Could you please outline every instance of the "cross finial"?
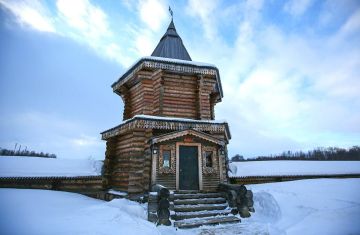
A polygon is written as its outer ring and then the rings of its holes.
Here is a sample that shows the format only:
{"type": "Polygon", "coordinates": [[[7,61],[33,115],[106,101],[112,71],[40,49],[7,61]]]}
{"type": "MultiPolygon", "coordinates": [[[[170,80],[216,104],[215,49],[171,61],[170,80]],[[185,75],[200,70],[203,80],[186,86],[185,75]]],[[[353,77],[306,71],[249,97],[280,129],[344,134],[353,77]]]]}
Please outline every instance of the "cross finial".
{"type": "Polygon", "coordinates": [[[171,16],[172,20],[173,18],[173,12],[170,6],[169,7],[169,12],[171,16]]]}

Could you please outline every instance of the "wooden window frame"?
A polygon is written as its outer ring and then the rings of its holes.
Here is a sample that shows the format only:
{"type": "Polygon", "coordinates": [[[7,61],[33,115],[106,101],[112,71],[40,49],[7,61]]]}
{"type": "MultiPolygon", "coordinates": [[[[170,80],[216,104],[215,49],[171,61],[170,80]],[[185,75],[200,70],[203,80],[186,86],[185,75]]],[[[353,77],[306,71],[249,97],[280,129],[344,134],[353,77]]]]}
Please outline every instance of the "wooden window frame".
{"type": "Polygon", "coordinates": [[[166,145],[160,145],[159,153],[158,157],[159,161],[158,162],[159,170],[159,174],[175,174],[175,161],[176,163],[175,156],[175,146],[170,144],[166,145]],[[163,167],[163,152],[166,151],[170,151],[170,167],[163,167]]]}
{"type": "Polygon", "coordinates": [[[202,156],[203,166],[202,171],[203,169],[203,174],[207,175],[211,175],[219,173],[219,165],[217,152],[217,148],[212,146],[203,146],[202,151],[202,156]],[[212,167],[207,167],[206,164],[206,152],[212,152],[212,167]]]}

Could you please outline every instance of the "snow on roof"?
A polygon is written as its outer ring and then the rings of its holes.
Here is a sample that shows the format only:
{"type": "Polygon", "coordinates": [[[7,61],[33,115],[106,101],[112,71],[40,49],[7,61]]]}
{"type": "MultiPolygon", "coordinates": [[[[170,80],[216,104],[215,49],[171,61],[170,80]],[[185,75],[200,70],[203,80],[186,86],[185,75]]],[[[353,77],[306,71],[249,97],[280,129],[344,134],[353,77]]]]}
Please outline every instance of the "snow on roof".
{"type": "Polygon", "coordinates": [[[8,156],[0,156],[0,177],[38,177],[61,176],[69,177],[80,176],[94,176],[101,175],[102,162],[100,161],[85,159],[66,159],[50,158],[30,157],[8,156]]]}
{"type": "Polygon", "coordinates": [[[101,132],[101,134],[103,134],[110,131],[120,127],[121,126],[132,121],[136,119],[143,119],[161,121],[167,121],[182,122],[195,123],[204,124],[202,123],[211,124],[223,124],[227,125],[227,124],[226,120],[200,120],[183,118],[171,117],[154,116],[148,115],[136,115],[132,117],[132,118],[124,120],[118,125],[105,131],[101,132]]]}
{"type": "Polygon", "coordinates": [[[173,121],[190,122],[206,123],[210,123],[221,124],[226,123],[226,120],[200,120],[184,118],[170,117],[155,116],[149,115],[135,115],[133,118],[123,121],[126,122],[136,118],[150,119],[155,120],[173,121]]]}
{"type": "Polygon", "coordinates": [[[244,177],[265,176],[285,176],[308,175],[317,175],[360,174],[360,161],[305,161],[293,160],[285,161],[275,160],[273,161],[253,161],[237,162],[233,162],[229,164],[230,169],[229,173],[229,177],[240,178],[244,177]]]}
{"type": "Polygon", "coordinates": [[[175,63],[189,65],[197,66],[202,67],[212,67],[216,69],[218,68],[213,64],[201,62],[185,60],[178,59],[172,58],[168,58],[152,56],[146,56],[141,58],[140,57],[140,61],[141,59],[146,60],[153,60],[165,62],[175,63]]]}
{"type": "Polygon", "coordinates": [[[131,71],[140,64],[140,62],[147,60],[153,61],[157,61],[161,62],[177,64],[188,65],[199,67],[213,68],[214,69],[218,71],[218,69],[215,65],[207,63],[192,61],[176,59],[172,58],[168,58],[152,56],[144,56],[135,61],[132,65],[128,67],[125,71],[120,77],[117,81],[112,84],[112,87],[116,85],[115,84],[119,82],[129,74],[130,72],[131,71]]]}

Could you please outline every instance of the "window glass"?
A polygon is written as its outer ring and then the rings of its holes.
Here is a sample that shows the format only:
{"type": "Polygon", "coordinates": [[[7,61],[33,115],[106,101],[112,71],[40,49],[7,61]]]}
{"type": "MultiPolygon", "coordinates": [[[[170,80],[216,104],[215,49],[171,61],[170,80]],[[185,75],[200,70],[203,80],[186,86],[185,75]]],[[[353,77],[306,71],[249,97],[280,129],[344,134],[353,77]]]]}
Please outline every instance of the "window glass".
{"type": "Polygon", "coordinates": [[[205,153],[206,167],[212,167],[213,165],[212,158],[213,152],[209,151],[206,151],[205,153]]]}
{"type": "Polygon", "coordinates": [[[163,167],[166,168],[170,168],[170,163],[171,151],[169,150],[164,150],[163,153],[163,167]]]}

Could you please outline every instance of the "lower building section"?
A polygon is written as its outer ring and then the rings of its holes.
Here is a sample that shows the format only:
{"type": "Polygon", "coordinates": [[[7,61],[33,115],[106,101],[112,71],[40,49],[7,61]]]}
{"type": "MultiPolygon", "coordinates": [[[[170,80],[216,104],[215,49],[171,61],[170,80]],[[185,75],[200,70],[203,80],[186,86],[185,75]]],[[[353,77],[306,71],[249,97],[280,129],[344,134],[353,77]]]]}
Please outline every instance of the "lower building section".
{"type": "Polygon", "coordinates": [[[208,123],[193,127],[203,127],[201,128],[187,128],[186,123],[182,123],[178,121],[175,125],[168,121],[168,129],[161,128],[161,125],[133,125],[128,128],[123,128],[117,132],[109,130],[116,134],[109,135],[105,133],[107,144],[104,175],[107,180],[106,185],[108,189],[113,189],[126,192],[130,194],[142,194],[148,192],[152,184],[160,184],[171,190],[190,190],[215,191],[220,183],[227,182],[226,168],[226,145],[228,141],[226,130],[216,127],[210,128],[214,124],[208,123]],[[184,128],[174,128],[179,126],[184,128]]]}

